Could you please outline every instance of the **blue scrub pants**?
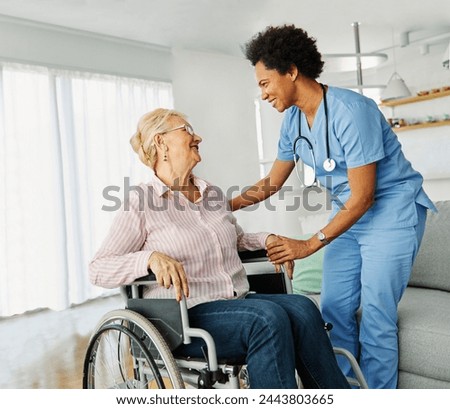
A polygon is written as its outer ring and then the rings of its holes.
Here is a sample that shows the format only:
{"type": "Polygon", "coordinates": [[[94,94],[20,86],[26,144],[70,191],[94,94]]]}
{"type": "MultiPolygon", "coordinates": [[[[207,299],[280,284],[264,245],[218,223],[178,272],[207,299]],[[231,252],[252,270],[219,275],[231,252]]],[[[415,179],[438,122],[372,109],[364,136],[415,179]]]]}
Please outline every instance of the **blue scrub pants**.
{"type": "MultiPolygon", "coordinates": [[[[338,365],[319,310],[311,300],[304,296],[293,294],[248,294],[245,299],[222,300],[203,303],[189,309],[190,326],[204,329],[212,335],[215,340],[218,358],[246,361],[251,388],[262,389],[289,389],[298,388],[295,373],[299,375],[305,388],[316,388],[335,389],[351,388],[338,365]]],[[[174,353],[186,356],[203,357],[201,347],[205,343],[197,338],[192,338],[192,343],[180,346],[174,353]]]]}
{"type": "MultiPolygon", "coordinates": [[[[331,339],[334,346],[345,348],[359,358],[360,366],[370,388],[396,388],[398,377],[398,348],[397,307],[409,280],[414,260],[419,248],[424,231],[426,218],[426,208],[417,204],[418,222],[416,226],[401,228],[378,228],[367,223],[357,224],[327,246],[324,257],[324,268],[321,301],[322,313],[325,321],[332,323],[331,339]],[[358,326],[356,314],[360,306],[362,312],[361,319],[358,326]]],[[[347,361],[339,359],[340,367],[346,375],[351,375],[351,369],[347,361]]]]}

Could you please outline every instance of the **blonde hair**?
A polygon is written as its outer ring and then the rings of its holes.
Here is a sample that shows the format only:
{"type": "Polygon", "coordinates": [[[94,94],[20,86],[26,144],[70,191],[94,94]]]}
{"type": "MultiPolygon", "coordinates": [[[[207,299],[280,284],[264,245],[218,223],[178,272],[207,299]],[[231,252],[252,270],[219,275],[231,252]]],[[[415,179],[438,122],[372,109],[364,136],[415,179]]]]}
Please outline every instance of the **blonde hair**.
{"type": "Polygon", "coordinates": [[[165,132],[170,129],[168,122],[169,118],[175,117],[179,117],[186,120],[186,116],[178,111],[161,108],[159,108],[143,115],[138,121],[137,130],[130,140],[133,150],[138,154],[139,158],[144,164],[154,170],[157,158],[157,151],[155,143],[155,136],[165,132]]]}

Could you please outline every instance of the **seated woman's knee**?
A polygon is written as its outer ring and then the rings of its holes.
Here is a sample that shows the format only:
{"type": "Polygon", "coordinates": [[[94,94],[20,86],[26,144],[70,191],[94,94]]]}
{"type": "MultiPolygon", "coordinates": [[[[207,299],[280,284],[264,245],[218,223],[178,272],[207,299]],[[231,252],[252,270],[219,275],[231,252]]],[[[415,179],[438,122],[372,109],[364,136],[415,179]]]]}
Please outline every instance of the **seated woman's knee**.
{"type": "Polygon", "coordinates": [[[266,330],[272,333],[283,332],[290,329],[291,324],[287,312],[279,305],[273,302],[262,300],[254,300],[254,306],[253,310],[254,318],[254,325],[262,330],[266,330]]]}

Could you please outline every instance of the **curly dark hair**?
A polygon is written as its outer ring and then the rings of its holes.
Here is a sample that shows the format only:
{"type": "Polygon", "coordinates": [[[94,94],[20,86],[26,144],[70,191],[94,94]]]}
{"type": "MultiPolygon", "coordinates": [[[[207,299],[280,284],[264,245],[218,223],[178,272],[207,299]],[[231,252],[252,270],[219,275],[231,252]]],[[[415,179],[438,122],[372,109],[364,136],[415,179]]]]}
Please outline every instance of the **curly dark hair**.
{"type": "Polygon", "coordinates": [[[245,45],[243,50],[247,59],[255,66],[260,61],[269,69],[275,69],[281,74],[286,74],[293,63],[302,75],[312,79],[318,78],[322,71],[324,63],[321,58],[321,54],[317,51],[316,39],[308,36],[307,32],[292,25],[284,25],[279,27],[269,26],[263,31],[257,34],[245,45]]]}

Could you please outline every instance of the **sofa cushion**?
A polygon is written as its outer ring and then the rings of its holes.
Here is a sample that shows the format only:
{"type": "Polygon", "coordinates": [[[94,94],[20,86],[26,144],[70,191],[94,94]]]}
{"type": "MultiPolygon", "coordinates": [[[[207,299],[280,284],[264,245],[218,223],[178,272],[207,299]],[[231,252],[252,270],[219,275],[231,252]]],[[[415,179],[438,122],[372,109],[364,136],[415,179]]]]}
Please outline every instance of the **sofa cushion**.
{"type": "Polygon", "coordinates": [[[431,378],[424,377],[420,375],[414,374],[409,373],[404,371],[399,371],[398,384],[398,389],[450,389],[450,382],[447,382],[431,378]]]}
{"type": "Polygon", "coordinates": [[[424,235],[420,249],[414,264],[409,284],[410,286],[421,287],[450,291],[450,252],[449,248],[450,236],[450,201],[443,201],[435,203],[439,213],[428,212],[426,226],[424,235]]]}
{"type": "Polygon", "coordinates": [[[399,370],[448,382],[450,382],[450,321],[448,317],[450,309],[450,293],[443,291],[408,287],[399,305],[399,317],[398,321],[399,331],[399,370]]]}
{"type": "MultiPolygon", "coordinates": [[[[317,294],[321,292],[321,290],[324,249],[323,248],[308,257],[299,260],[295,260],[294,273],[292,283],[294,294],[317,294]]],[[[307,240],[314,234],[305,234],[305,235],[294,237],[295,239],[307,240]]]]}

